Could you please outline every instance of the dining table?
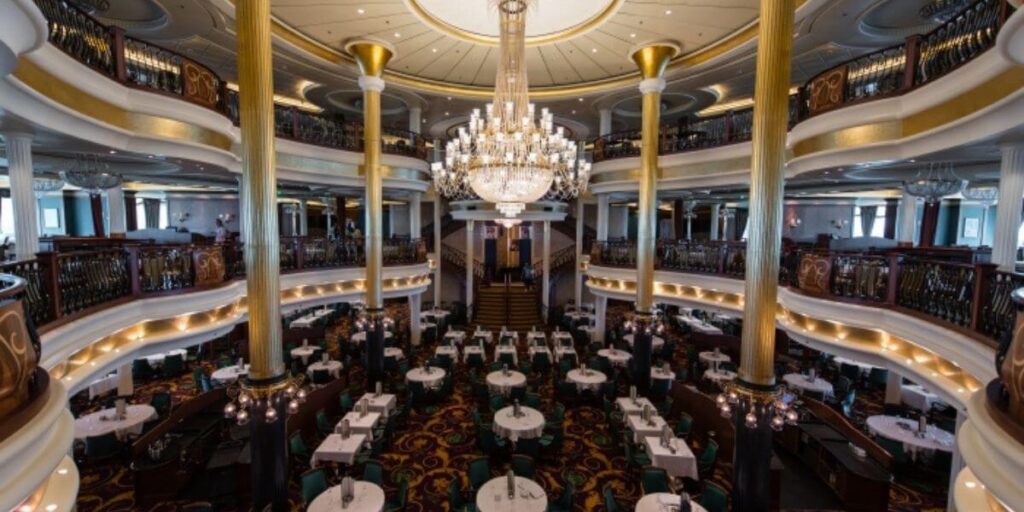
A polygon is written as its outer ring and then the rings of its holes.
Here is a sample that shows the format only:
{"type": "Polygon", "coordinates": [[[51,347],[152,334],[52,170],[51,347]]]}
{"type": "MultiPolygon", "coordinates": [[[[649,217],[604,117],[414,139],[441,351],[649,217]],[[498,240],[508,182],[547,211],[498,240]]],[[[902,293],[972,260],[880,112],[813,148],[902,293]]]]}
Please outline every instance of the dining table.
{"type": "Polygon", "coordinates": [[[530,479],[518,476],[514,476],[515,489],[512,497],[509,496],[507,476],[500,476],[490,480],[481,486],[476,495],[476,509],[480,512],[546,512],[548,504],[547,495],[543,488],[536,482],[530,479]]]}
{"type": "Polygon", "coordinates": [[[340,511],[351,512],[382,512],[386,505],[386,496],[384,490],[379,486],[371,482],[361,481],[355,481],[351,501],[343,505],[341,486],[337,485],[329,488],[315,498],[305,511],[310,512],[336,512],[340,511]]]}

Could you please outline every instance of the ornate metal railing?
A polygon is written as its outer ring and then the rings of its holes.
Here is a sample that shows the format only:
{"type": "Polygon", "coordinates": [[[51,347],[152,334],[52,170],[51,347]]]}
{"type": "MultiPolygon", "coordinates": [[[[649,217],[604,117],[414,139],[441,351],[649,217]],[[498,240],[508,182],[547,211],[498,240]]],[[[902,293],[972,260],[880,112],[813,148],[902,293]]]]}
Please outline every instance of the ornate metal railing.
{"type": "MultiPolygon", "coordinates": [[[[1006,0],[977,0],[959,14],[927,34],[909,36],[904,43],[870,53],[824,71],[805,83],[791,99],[790,126],[818,114],[871,100],[900,95],[937,79],[976,57],[994,45],[998,31],[1014,9],[1006,0]]],[[[660,127],[659,153],[663,155],[721,146],[750,140],[752,127],[752,109],[747,108],[703,118],[681,120],[680,124],[660,127]]],[[[593,140],[594,162],[618,158],[639,156],[640,131],[627,131],[599,137],[593,140]]]]}
{"type": "MultiPolygon", "coordinates": [[[[992,264],[938,260],[922,257],[914,249],[883,252],[852,253],[794,249],[785,247],[780,263],[780,284],[797,289],[806,294],[840,301],[894,308],[915,315],[947,323],[951,327],[979,338],[998,341],[1012,331],[1014,311],[1011,296],[1013,290],[1024,287],[1024,274],[997,272],[992,264]]],[[[745,270],[745,244],[738,242],[679,241],[658,243],[655,264],[656,269],[711,274],[743,279],[745,270]]],[[[636,244],[633,240],[593,243],[589,265],[628,268],[636,268],[636,244]]]]}
{"type": "MultiPolygon", "coordinates": [[[[458,268],[465,270],[465,264],[466,256],[465,252],[449,245],[442,243],[441,258],[446,261],[454,265],[458,268]]],[[[474,258],[473,267],[473,273],[476,278],[483,279],[485,274],[483,262],[474,258]]]]}
{"type": "MultiPolygon", "coordinates": [[[[26,282],[25,299],[28,311],[35,324],[44,329],[126,300],[151,296],[180,293],[217,286],[245,274],[244,259],[239,246],[228,244],[206,245],[148,245],[126,244],[119,247],[99,250],[39,253],[34,260],[9,263],[0,266],[0,272],[22,277],[26,282]]],[[[316,269],[363,266],[365,261],[363,239],[333,239],[296,237],[282,240],[281,271],[294,272],[316,269]]],[[[427,263],[425,244],[421,239],[386,239],[383,245],[383,258],[385,266],[427,263]]]]}

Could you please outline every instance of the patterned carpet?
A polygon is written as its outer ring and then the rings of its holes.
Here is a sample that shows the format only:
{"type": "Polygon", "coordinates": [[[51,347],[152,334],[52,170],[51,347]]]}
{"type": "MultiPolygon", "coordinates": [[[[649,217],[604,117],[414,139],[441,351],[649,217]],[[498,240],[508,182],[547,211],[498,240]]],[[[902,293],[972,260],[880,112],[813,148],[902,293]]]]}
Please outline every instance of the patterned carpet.
{"type": "MultiPolygon", "coordinates": [[[[397,427],[392,442],[379,458],[387,469],[385,491],[392,497],[397,490],[397,482],[404,479],[409,482],[408,511],[442,511],[448,509],[448,485],[454,478],[459,480],[461,489],[469,489],[468,462],[482,454],[476,443],[472,413],[476,406],[486,418],[488,407],[473,400],[468,374],[460,366],[453,395],[438,404],[411,411],[409,417],[397,427]]],[[[609,434],[607,417],[598,406],[580,405],[568,408],[565,425],[565,441],[561,453],[545,453],[537,465],[537,480],[548,493],[549,500],[558,499],[566,482],[572,482],[576,490],[576,511],[603,510],[602,490],[607,484],[613,488],[620,504],[629,511],[641,494],[638,473],[628,468],[620,442],[609,434]]],[[[150,507],[137,507],[134,502],[132,477],[125,460],[112,463],[83,467],[78,506],[80,512],[138,510],[158,512],[178,510],[191,500],[165,503],[150,507]]],[[[946,479],[922,472],[904,476],[892,486],[889,511],[902,512],[944,509],[946,479]]],[[[154,391],[171,391],[175,404],[195,396],[190,374],[178,378],[141,384],[136,387],[135,402],[147,402],[154,391]]],[[[531,377],[530,385],[544,398],[542,410],[547,414],[554,405],[552,380],[539,377],[531,377]]],[[[881,409],[881,396],[869,393],[858,397],[858,414],[869,415],[881,409]]],[[[348,321],[344,320],[327,331],[328,349],[337,350],[337,340],[348,332],[348,321]]],[[[712,480],[729,490],[731,465],[720,461],[712,480]]],[[[77,414],[100,408],[80,395],[72,398],[72,408],[77,414]]],[[[297,471],[290,486],[293,510],[302,510],[297,471]]],[[[414,365],[432,355],[433,347],[424,347],[411,354],[405,347],[414,365]]],[[[409,317],[405,304],[389,304],[390,313],[401,322],[409,317]]],[[[680,342],[673,366],[685,365],[685,348],[680,342]]],[[[496,476],[506,469],[504,461],[491,461],[492,475],[496,476]]],[[[361,368],[350,369],[350,382],[358,383],[362,381],[361,368]]],[[[216,510],[234,510],[229,500],[217,500],[216,510]]],[[[609,309],[610,318],[620,314],[622,306],[609,309]]],[[[671,332],[667,335],[684,343],[682,334],[671,332]]],[[[358,396],[362,389],[352,389],[353,396],[358,396]]],[[[208,372],[212,369],[210,363],[202,363],[208,372]]],[[[620,392],[625,393],[625,384],[620,382],[620,392]]],[[[792,506],[789,510],[811,510],[792,506]]],[[[362,468],[356,468],[354,474],[361,475],[362,468]]]]}

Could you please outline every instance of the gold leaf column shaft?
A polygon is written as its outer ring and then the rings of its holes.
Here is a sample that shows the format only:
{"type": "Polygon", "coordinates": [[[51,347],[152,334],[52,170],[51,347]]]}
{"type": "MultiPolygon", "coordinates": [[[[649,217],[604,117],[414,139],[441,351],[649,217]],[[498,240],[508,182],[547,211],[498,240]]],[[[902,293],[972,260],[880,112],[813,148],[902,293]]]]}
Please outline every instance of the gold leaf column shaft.
{"type": "Polygon", "coordinates": [[[241,220],[245,234],[244,253],[246,265],[250,370],[249,377],[255,381],[274,379],[285,373],[282,351],[280,300],[278,221],[276,202],[275,137],[274,126],[270,0],[247,0],[237,5],[240,128],[242,141],[242,160],[245,185],[244,215],[241,220]]]}
{"type": "Polygon", "coordinates": [[[743,382],[769,387],[774,384],[774,355],[778,281],[780,259],[784,181],[785,151],[789,110],[789,89],[795,5],[793,0],[761,0],[753,120],[753,140],[745,289],[745,300],[739,377],[743,382]]]}

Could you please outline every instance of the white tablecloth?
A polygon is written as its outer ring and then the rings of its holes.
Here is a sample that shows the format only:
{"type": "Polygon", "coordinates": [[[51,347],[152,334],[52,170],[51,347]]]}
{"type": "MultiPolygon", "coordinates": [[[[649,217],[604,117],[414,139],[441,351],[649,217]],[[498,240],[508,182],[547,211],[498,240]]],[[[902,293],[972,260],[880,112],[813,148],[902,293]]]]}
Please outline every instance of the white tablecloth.
{"type": "Polygon", "coordinates": [[[122,419],[113,419],[107,420],[102,418],[113,418],[117,411],[113,408],[103,410],[83,416],[75,420],[74,424],[75,438],[81,440],[114,432],[120,439],[127,434],[140,434],[146,421],[157,417],[156,411],[152,406],[144,404],[126,406],[126,417],[122,419]]]}
{"type": "Polygon", "coordinates": [[[634,442],[641,443],[645,437],[656,437],[660,436],[663,428],[666,424],[665,420],[659,416],[654,412],[651,417],[651,424],[643,420],[641,415],[626,415],[626,421],[627,425],[634,434],[634,442]]]}
{"type": "Polygon", "coordinates": [[[330,311],[325,308],[303,316],[292,321],[289,327],[296,328],[307,328],[309,327],[318,320],[330,314],[330,311]]]}
{"type": "Polygon", "coordinates": [[[595,315],[591,313],[583,312],[571,312],[564,315],[575,321],[576,320],[585,319],[592,322],[595,320],[595,315]]]}
{"type": "Polygon", "coordinates": [[[508,406],[497,411],[493,417],[493,431],[500,437],[509,439],[514,442],[520,439],[534,439],[542,436],[545,424],[545,419],[542,413],[535,409],[525,406],[520,407],[522,416],[513,418],[513,406],[508,406]]]}
{"type": "Polygon", "coordinates": [[[620,397],[616,399],[616,404],[623,413],[629,415],[640,415],[645,405],[650,406],[653,410],[654,406],[647,398],[638,396],[635,403],[628,397],[620,397]]]}
{"type": "Polygon", "coordinates": [[[466,345],[463,349],[463,360],[468,361],[470,354],[478,354],[482,359],[486,360],[486,355],[484,350],[481,346],[474,344],[466,345]]]}
{"type": "Polygon", "coordinates": [[[832,358],[836,365],[840,366],[844,364],[856,366],[860,369],[860,373],[864,374],[868,374],[874,366],[863,362],[857,361],[839,356],[832,358]]]}
{"type": "Polygon", "coordinates": [[[555,349],[554,358],[556,362],[561,360],[564,357],[568,357],[575,361],[578,361],[578,356],[574,347],[568,346],[556,346],[555,349]]]}
{"type": "Polygon", "coordinates": [[[249,364],[245,364],[244,369],[241,369],[236,365],[227,366],[216,370],[211,374],[211,379],[224,383],[230,383],[236,381],[239,377],[247,374],[249,369],[249,364]]]}
{"type": "Polygon", "coordinates": [[[678,318],[695,332],[706,334],[714,334],[719,335],[724,333],[721,329],[710,324],[705,323],[695,318],[683,316],[678,318]]]}
{"type": "Polygon", "coordinates": [[[686,477],[699,480],[696,458],[685,440],[674,437],[670,443],[671,448],[661,446],[661,436],[650,436],[643,439],[654,467],[665,469],[671,478],[686,477]]]}
{"type": "Polygon", "coordinates": [[[675,380],[676,375],[673,371],[669,370],[667,371],[659,366],[651,369],[651,380],[675,380]]]}
{"type": "Polygon", "coordinates": [[[470,336],[470,341],[475,343],[479,337],[484,338],[487,344],[493,343],[494,340],[492,331],[483,330],[479,330],[474,332],[470,336]]]}
{"type": "Polygon", "coordinates": [[[557,345],[563,345],[563,344],[571,346],[574,342],[572,335],[568,332],[562,331],[556,331],[551,334],[553,343],[557,345]]]}
{"type": "Polygon", "coordinates": [[[444,369],[432,367],[430,373],[426,373],[425,368],[415,368],[406,373],[406,377],[407,381],[413,381],[422,383],[425,388],[438,389],[443,385],[443,380],[446,374],[444,369]]]}
{"type": "Polygon", "coordinates": [[[599,356],[607,359],[612,366],[623,367],[627,367],[633,355],[625,351],[614,349],[602,349],[597,352],[599,356]]]}
{"type": "Polygon", "coordinates": [[[476,507],[479,512],[543,512],[547,510],[548,501],[545,492],[541,486],[532,480],[518,476],[514,477],[516,484],[516,496],[510,500],[508,496],[507,476],[500,476],[489,481],[482,486],[477,493],[476,500],[476,507]]]}
{"type": "Polygon", "coordinates": [[[176,349],[165,353],[157,354],[144,357],[146,358],[151,366],[155,367],[162,366],[167,356],[172,355],[180,355],[183,359],[183,360],[187,358],[187,351],[184,349],[176,349]]]}
{"type": "Polygon", "coordinates": [[[371,392],[363,395],[360,400],[367,400],[369,410],[376,412],[382,413],[385,418],[388,417],[395,408],[397,403],[397,396],[393,394],[383,393],[379,396],[377,396],[371,392]]]}
{"type": "MultiPolygon", "coordinates": [[[[652,349],[656,350],[664,345],[664,339],[655,335],[652,340],[652,349]]],[[[634,338],[633,334],[627,334],[623,336],[623,340],[627,342],[632,348],[634,343],[634,338]]]]}
{"type": "Polygon", "coordinates": [[[589,390],[596,392],[600,390],[601,386],[607,379],[605,374],[597,370],[589,369],[585,376],[579,368],[575,368],[567,373],[567,377],[568,381],[573,382],[579,391],[589,390]]]}
{"type": "Polygon", "coordinates": [[[518,356],[517,351],[515,346],[509,345],[499,345],[495,347],[495,353],[494,357],[496,361],[500,360],[500,356],[503,354],[511,354],[515,365],[518,365],[518,356]]]}
{"type": "MultiPolygon", "coordinates": [[[[355,333],[351,335],[350,339],[350,343],[356,344],[365,342],[366,336],[366,332],[362,331],[355,333]]],[[[389,331],[385,331],[385,340],[393,337],[393,333],[389,331]]]]}
{"type": "Polygon", "coordinates": [[[929,391],[922,386],[914,384],[915,385],[906,385],[902,386],[901,393],[902,402],[916,409],[923,411],[927,411],[931,408],[932,404],[941,401],[939,396],[929,391]]]}
{"type": "Polygon", "coordinates": [[[506,395],[511,393],[512,388],[525,386],[527,380],[524,374],[510,369],[507,375],[502,371],[498,371],[490,372],[486,377],[488,388],[491,393],[506,395]]]}
{"type": "Polygon", "coordinates": [[[547,353],[549,362],[555,360],[549,348],[545,346],[531,346],[528,350],[530,357],[531,362],[535,353],[547,353]]]}
{"type": "Polygon", "coordinates": [[[519,334],[514,331],[501,331],[498,336],[498,340],[500,343],[502,339],[507,337],[510,338],[513,343],[518,343],[520,338],[519,334]]]}
{"type": "Polygon", "coordinates": [[[435,350],[435,356],[441,356],[443,355],[449,357],[454,361],[458,361],[459,355],[458,351],[458,347],[454,345],[439,345],[435,350]]]}
{"type": "MultiPolygon", "coordinates": [[[[680,503],[680,498],[678,495],[666,493],[653,493],[644,496],[638,501],[633,512],[663,512],[670,510],[670,506],[678,507],[680,503]]],[[[708,512],[701,505],[691,500],[690,503],[692,512],[708,512]]],[[[677,508],[671,508],[671,510],[677,510],[677,508]]]]}
{"type": "Polygon", "coordinates": [[[350,465],[354,463],[356,455],[362,446],[367,441],[367,436],[363,434],[351,433],[347,439],[343,438],[340,434],[335,433],[327,436],[317,448],[311,458],[310,463],[312,467],[317,467],[320,462],[335,462],[350,465]]]}
{"type": "Polygon", "coordinates": [[[539,340],[541,342],[546,344],[547,336],[543,331],[529,331],[526,335],[527,342],[531,345],[534,345],[534,340],[539,340]]]}
{"type": "Polygon", "coordinates": [[[361,481],[356,481],[352,501],[343,510],[340,485],[331,487],[314,499],[306,510],[308,512],[336,512],[344,510],[346,512],[383,512],[386,502],[386,497],[383,489],[373,483],[361,481]]]}
{"type": "Polygon", "coordinates": [[[426,310],[421,312],[420,315],[421,319],[426,319],[430,318],[439,319],[437,318],[443,319],[447,317],[450,313],[448,311],[440,309],[435,309],[431,310],[426,310]]]}
{"type": "Polygon", "coordinates": [[[373,431],[379,424],[383,414],[379,412],[369,410],[365,416],[361,416],[358,410],[358,405],[355,406],[357,410],[351,411],[344,416],[336,425],[335,432],[339,434],[342,430],[342,425],[345,420],[349,420],[350,433],[365,434],[368,440],[373,438],[373,431]]]}
{"type": "Polygon", "coordinates": [[[119,375],[115,373],[91,382],[88,387],[90,401],[96,397],[117,389],[119,381],[119,375]]]}
{"type": "Polygon", "coordinates": [[[721,369],[717,370],[709,369],[704,372],[703,377],[716,383],[720,383],[734,380],[737,376],[736,372],[721,369]]]}
{"type": "Polygon", "coordinates": [[[466,335],[464,331],[450,330],[444,334],[444,339],[450,339],[453,343],[457,344],[461,344],[464,342],[466,335]]]}
{"type": "Polygon", "coordinates": [[[587,334],[590,341],[594,341],[598,339],[599,329],[595,326],[584,326],[579,329],[587,334]]]}
{"type": "Polygon", "coordinates": [[[343,368],[343,364],[340,361],[330,360],[326,362],[320,361],[316,361],[308,366],[307,371],[308,376],[312,379],[314,371],[319,370],[326,370],[335,378],[340,378],[340,373],[343,368]]]}
{"type": "Polygon", "coordinates": [[[703,351],[699,353],[699,360],[704,363],[712,366],[716,363],[730,362],[731,358],[726,354],[721,352],[709,351],[703,351]]]}
{"type": "Polygon", "coordinates": [[[429,329],[435,329],[437,326],[437,324],[432,322],[421,322],[420,325],[420,331],[423,332],[427,331],[429,329]]]}
{"type": "Polygon", "coordinates": [[[893,416],[877,415],[866,418],[866,423],[871,433],[875,435],[885,437],[903,443],[904,450],[914,458],[921,452],[928,452],[936,450],[951,452],[956,444],[954,435],[933,425],[928,425],[924,439],[916,436],[918,425],[916,421],[901,418],[893,416]]]}
{"type": "Polygon", "coordinates": [[[320,350],[320,347],[316,345],[305,345],[294,348],[290,351],[292,358],[301,358],[304,364],[308,364],[310,357],[320,350]]]}
{"type": "Polygon", "coordinates": [[[791,373],[783,376],[784,382],[792,388],[797,388],[807,392],[812,392],[819,393],[826,397],[833,396],[833,385],[826,380],[820,377],[816,377],[814,381],[810,381],[807,376],[797,373],[791,373]]]}
{"type": "Polygon", "coordinates": [[[395,347],[386,347],[384,350],[384,358],[403,359],[404,355],[403,351],[399,348],[395,347]]]}

